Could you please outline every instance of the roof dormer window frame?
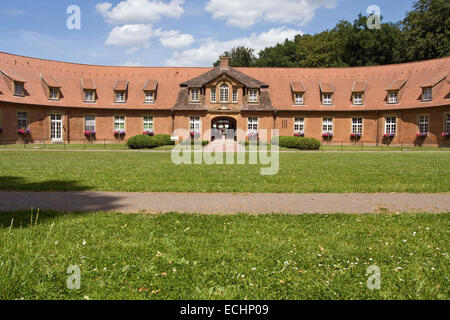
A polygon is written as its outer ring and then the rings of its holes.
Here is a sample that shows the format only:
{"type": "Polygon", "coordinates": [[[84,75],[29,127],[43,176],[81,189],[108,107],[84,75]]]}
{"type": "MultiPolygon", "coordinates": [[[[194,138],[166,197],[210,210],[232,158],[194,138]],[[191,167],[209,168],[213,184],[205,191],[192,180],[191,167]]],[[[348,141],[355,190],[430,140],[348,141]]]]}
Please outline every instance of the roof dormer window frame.
{"type": "Polygon", "coordinates": [[[322,93],[322,104],[328,106],[333,105],[333,93],[322,93]]]}
{"type": "Polygon", "coordinates": [[[258,103],[259,99],[259,94],[258,89],[249,89],[248,92],[248,102],[251,103],[258,103]]]}
{"type": "Polygon", "coordinates": [[[23,82],[18,81],[14,81],[13,84],[13,92],[14,96],[23,97],[25,96],[25,89],[24,87],[25,83],[23,82]]]}
{"type": "Polygon", "coordinates": [[[89,103],[95,103],[97,98],[96,95],[96,90],[92,89],[84,89],[84,102],[89,103]]]}
{"type": "Polygon", "coordinates": [[[127,92],[123,90],[119,90],[121,91],[115,91],[115,103],[119,103],[123,104],[126,103],[127,99],[127,92]]]}
{"type": "Polygon", "coordinates": [[[363,105],[364,103],[364,92],[353,92],[352,95],[352,104],[355,105],[363,105]]]}
{"type": "Polygon", "coordinates": [[[422,101],[424,102],[428,102],[433,100],[433,88],[431,87],[423,87],[422,90],[422,101]]]}
{"type": "Polygon", "coordinates": [[[144,103],[149,104],[154,104],[155,102],[155,91],[151,90],[145,90],[144,93],[144,103]]]}
{"type": "Polygon", "coordinates": [[[190,95],[189,93],[190,98],[190,102],[197,103],[201,102],[200,101],[200,88],[191,88],[190,91],[190,95]]]}
{"type": "Polygon", "coordinates": [[[304,105],[304,93],[300,92],[295,92],[293,93],[294,105],[304,105]]]}
{"type": "Polygon", "coordinates": [[[48,99],[52,101],[59,101],[60,99],[60,88],[56,87],[50,87],[48,88],[49,92],[49,97],[48,99]],[[56,92],[56,96],[55,94],[56,92]]]}
{"type": "Polygon", "coordinates": [[[398,104],[399,102],[399,90],[390,90],[389,92],[388,90],[388,95],[387,100],[388,104],[398,104]]]}

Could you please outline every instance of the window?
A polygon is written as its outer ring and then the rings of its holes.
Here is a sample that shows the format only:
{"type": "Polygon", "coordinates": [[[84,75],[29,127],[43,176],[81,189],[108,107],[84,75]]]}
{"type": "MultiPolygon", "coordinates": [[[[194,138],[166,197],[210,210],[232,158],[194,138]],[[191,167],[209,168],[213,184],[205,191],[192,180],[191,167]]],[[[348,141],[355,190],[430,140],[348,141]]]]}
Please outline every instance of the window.
{"type": "Polygon", "coordinates": [[[237,103],[238,101],[238,91],[237,89],[233,89],[232,97],[232,101],[233,103],[237,103]]]}
{"type": "Polygon", "coordinates": [[[446,132],[450,132],[450,114],[447,114],[446,117],[446,132]]]}
{"type": "Polygon", "coordinates": [[[331,105],[332,103],[332,94],[323,94],[322,97],[322,101],[324,105],[331,105]]]}
{"type": "Polygon", "coordinates": [[[258,102],[258,90],[252,89],[249,92],[249,101],[250,103],[254,103],[258,102]]]}
{"type": "Polygon", "coordinates": [[[294,101],[295,105],[303,105],[304,101],[303,98],[303,94],[301,93],[297,93],[295,94],[294,95],[294,101]]]}
{"type": "Polygon", "coordinates": [[[432,99],[432,88],[428,87],[429,88],[423,88],[422,100],[425,101],[431,101],[432,99]]]}
{"type": "Polygon", "coordinates": [[[62,116],[59,114],[51,114],[51,139],[54,141],[61,141],[62,139],[62,116]]]}
{"type": "Polygon", "coordinates": [[[228,85],[224,84],[222,84],[220,88],[220,102],[229,102],[229,89],[228,85]]]}
{"type": "Polygon", "coordinates": [[[429,131],[429,117],[426,115],[422,115],[418,117],[418,128],[420,133],[428,133],[429,131]]]}
{"type": "Polygon", "coordinates": [[[361,93],[354,93],[353,96],[353,104],[356,105],[362,105],[363,103],[363,94],[361,93]]]}
{"type": "Polygon", "coordinates": [[[194,102],[199,102],[199,100],[200,90],[198,89],[191,89],[191,101],[194,102]]]}
{"type": "Polygon", "coordinates": [[[59,89],[57,88],[49,88],[49,99],[52,100],[59,100],[59,89]]]}
{"type": "Polygon", "coordinates": [[[323,118],[323,133],[333,133],[333,118],[323,118]]]}
{"type": "Polygon", "coordinates": [[[388,103],[397,103],[398,101],[398,91],[390,91],[388,95],[388,103]]]}
{"type": "Polygon", "coordinates": [[[304,118],[295,118],[294,127],[294,132],[297,133],[303,133],[304,131],[304,118]]]}
{"type": "Polygon", "coordinates": [[[114,121],[114,131],[125,131],[125,116],[115,116],[114,121]]]}
{"type": "Polygon", "coordinates": [[[249,117],[248,120],[248,132],[257,132],[258,130],[258,118],[256,117],[249,117]]]}
{"type": "Polygon", "coordinates": [[[154,131],[153,116],[144,116],[143,119],[143,123],[144,131],[154,131]]]}
{"type": "Polygon", "coordinates": [[[200,117],[190,117],[190,131],[196,132],[200,132],[201,129],[200,124],[200,117]]]}
{"type": "Polygon", "coordinates": [[[154,103],[154,92],[150,91],[146,91],[145,94],[145,103],[154,103]]]}
{"type": "Polygon", "coordinates": [[[214,88],[215,89],[211,89],[211,102],[215,103],[216,101],[216,89],[214,88]]]}
{"type": "Polygon", "coordinates": [[[119,91],[117,92],[116,93],[116,103],[124,103],[126,99],[126,95],[124,91],[119,91]]]}
{"type": "Polygon", "coordinates": [[[363,126],[363,119],[361,118],[353,118],[352,121],[352,132],[350,133],[357,134],[361,134],[362,136],[363,126]]]}
{"type": "Polygon", "coordinates": [[[27,129],[28,127],[28,114],[25,112],[18,112],[17,116],[18,124],[18,129],[27,129]]]}
{"type": "Polygon", "coordinates": [[[396,118],[394,117],[387,117],[385,121],[385,133],[388,134],[396,134],[396,118]]]}
{"type": "Polygon", "coordinates": [[[86,115],[85,118],[85,131],[91,131],[89,132],[96,131],[95,126],[96,123],[95,118],[96,120],[95,116],[91,115],[86,115]]]}
{"type": "Polygon", "coordinates": [[[95,100],[95,91],[93,90],[85,90],[85,96],[84,101],[87,102],[94,102],[95,100]]]}
{"type": "Polygon", "coordinates": [[[14,95],[19,96],[24,96],[24,84],[20,82],[15,82],[14,85],[14,95]]]}

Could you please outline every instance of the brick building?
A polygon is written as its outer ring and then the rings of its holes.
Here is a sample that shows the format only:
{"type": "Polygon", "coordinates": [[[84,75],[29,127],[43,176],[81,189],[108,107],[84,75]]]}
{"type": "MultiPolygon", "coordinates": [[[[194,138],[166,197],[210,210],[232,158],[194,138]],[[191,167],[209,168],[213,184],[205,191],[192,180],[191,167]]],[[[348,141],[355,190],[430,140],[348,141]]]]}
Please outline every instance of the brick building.
{"type": "MultiPolygon", "coordinates": [[[[178,129],[203,133],[211,129],[238,129],[250,133],[277,128],[281,135],[291,136],[297,134],[324,140],[328,143],[352,143],[358,141],[368,145],[391,144],[443,146],[450,146],[450,81],[448,77],[450,58],[445,58],[405,64],[369,67],[316,69],[292,68],[230,68],[226,57],[221,58],[220,68],[160,68],[93,66],[51,61],[0,53],[0,141],[12,143],[26,141],[35,142],[44,140],[48,143],[81,143],[86,140],[101,141],[123,140],[146,131],[171,135],[178,129]]],[[[202,138],[209,141],[212,137],[205,134],[202,138]]]]}

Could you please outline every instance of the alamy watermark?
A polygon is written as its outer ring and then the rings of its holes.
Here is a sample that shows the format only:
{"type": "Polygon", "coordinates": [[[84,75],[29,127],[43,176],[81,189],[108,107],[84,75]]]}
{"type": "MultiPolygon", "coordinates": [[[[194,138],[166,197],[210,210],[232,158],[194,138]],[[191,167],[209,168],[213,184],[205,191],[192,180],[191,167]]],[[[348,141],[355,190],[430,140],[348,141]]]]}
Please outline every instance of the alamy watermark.
{"type": "Polygon", "coordinates": [[[67,279],[66,284],[68,289],[71,290],[80,290],[81,286],[81,271],[79,266],[77,265],[70,265],[67,269],[67,274],[71,274],[70,275],[67,279]]]}
{"type": "Polygon", "coordinates": [[[379,6],[375,5],[370,5],[367,9],[366,13],[371,16],[369,16],[367,21],[367,25],[368,29],[372,30],[375,29],[381,29],[381,9],[379,6]]]}
{"type": "Polygon", "coordinates": [[[75,5],[69,5],[71,6],[67,7],[66,13],[70,15],[67,19],[66,21],[66,25],[69,30],[80,30],[81,28],[81,10],[79,6],[75,5]]]}
{"type": "Polygon", "coordinates": [[[381,268],[375,265],[373,265],[368,267],[365,275],[370,277],[367,280],[367,288],[371,290],[380,290],[381,288],[381,268]]]}

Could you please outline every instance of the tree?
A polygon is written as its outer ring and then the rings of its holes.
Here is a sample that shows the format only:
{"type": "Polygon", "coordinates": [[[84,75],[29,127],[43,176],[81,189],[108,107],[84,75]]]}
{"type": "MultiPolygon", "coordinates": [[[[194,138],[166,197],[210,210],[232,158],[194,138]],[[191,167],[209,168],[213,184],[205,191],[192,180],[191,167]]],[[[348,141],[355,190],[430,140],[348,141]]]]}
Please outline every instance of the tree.
{"type": "Polygon", "coordinates": [[[408,60],[413,61],[436,58],[442,57],[450,55],[450,2],[447,0],[418,0],[413,6],[413,10],[408,12],[403,22],[403,26],[407,47],[407,56],[408,60]]]}
{"type": "MultiPolygon", "coordinates": [[[[254,65],[256,58],[254,54],[254,49],[249,48],[242,46],[238,47],[236,47],[231,49],[231,51],[225,51],[223,55],[229,57],[229,65],[232,67],[249,67],[254,66],[254,65]]],[[[220,59],[214,63],[214,67],[216,67],[220,66],[220,59]]]]}

